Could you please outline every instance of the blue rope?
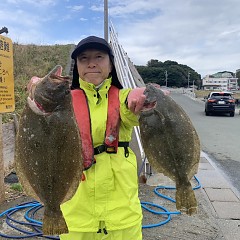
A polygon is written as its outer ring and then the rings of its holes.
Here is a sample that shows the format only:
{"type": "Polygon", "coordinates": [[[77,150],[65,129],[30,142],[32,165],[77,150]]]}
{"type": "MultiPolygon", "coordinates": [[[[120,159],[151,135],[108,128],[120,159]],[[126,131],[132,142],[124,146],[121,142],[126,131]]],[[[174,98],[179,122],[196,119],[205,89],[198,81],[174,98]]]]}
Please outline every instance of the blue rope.
{"type": "MultiPolygon", "coordinates": [[[[142,228],[151,228],[161,226],[167,223],[171,220],[171,215],[176,214],[174,215],[181,214],[181,212],[180,211],[172,212],[170,212],[165,208],[159,205],[149,202],[142,202],[141,200],[141,204],[142,208],[154,214],[159,215],[167,215],[167,219],[155,224],[153,224],[143,225],[142,228]],[[148,205],[155,208],[159,208],[163,210],[164,212],[161,211],[161,212],[153,210],[153,209],[146,206],[147,205],[148,205]]],[[[170,186],[159,186],[154,189],[154,193],[158,196],[170,201],[174,203],[176,202],[176,200],[170,197],[158,192],[159,189],[175,190],[177,188],[170,186]]],[[[197,182],[197,186],[196,186],[192,189],[195,190],[201,188],[201,186],[200,182],[196,176],[194,176],[194,178],[197,182]]]]}
{"type": "MultiPolygon", "coordinates": [[[[42,222],[34,219],[35,213],[44,206],[36,201],[31,201],[33,202],[28,202],[20,204],[1,213],[0,217],[6,216],[6,223],[15,230],[26,235],[20,235],[22,236],[16,235],[17,236],[11,235],[7,235],[0,232],[0,237],[12,239],[22,239],[34,237],[42,237],[48,239],[54,239],[59,240],[59,237],[50,236],[46,236],[42,234],[42,222]],[[24,217],[26,221],[19,221],[14,219],[13,215],[19,211],[25,210],[23,209],[27,209],[24,217]],[[28,231],[22,228],[22,226],[29,227],[34,231],[28,231]]],[[[182,214],[178,211],[174,212],[170,212],[164,207],[150,202],[146,202],[142,201],[141,204],[142,208],[154,214],[166,216],[166,219],[160,222],[154,224],[150,224],[142,226],[142,228],[149,228],[158,227],[163,225],[167,223],[171,220],[171,215],[175,215],[182,214]],[[154,210],[151,208],[160,209],[160,211],[154,210]]],[[[176,201],[170,197],[158,192],[159,189],[175,190],[177,188],[170,186],[159,186],[154,189],[154,193],[160,197],[161,197],[175,203],[176,201]]],[[[201,184],[197,177],[193,176],[197,182],[197,186],[192,189],[195,190],[201,188],[201,184]]]]}
{"type": "Polygon", "coordinates": [[[27,202],[16,206],[5,211],[0,214],[0,217],[6,216],[6,222],[10,227],[19,232],[25,234],[25,235],[18,236],[20,235],[8,235],[1,233],[0,234],[1,237],[12,239],[22,239],[34,237],[42,237],[48,239],[59,239],[59,237],[49,236],[47,236],[43,235],[41,230],[42,226],[42,222],[38,221],[34,219],[34,216],[37,211],[43,207],[39,202],[35,201],[32,202],[27,202]],[[15,214],[15,213],[24,209],[28,209],[25,214],[24,217],[26,221],[25,222],[16,220],[11,216],[15,214]],[[36,232],[30,231],[28,231],[18,226],[18,225],[27,227],[31,227],[36,232]],[[32,217],[29,217],[29,216],[31,212],[32,217]]]}

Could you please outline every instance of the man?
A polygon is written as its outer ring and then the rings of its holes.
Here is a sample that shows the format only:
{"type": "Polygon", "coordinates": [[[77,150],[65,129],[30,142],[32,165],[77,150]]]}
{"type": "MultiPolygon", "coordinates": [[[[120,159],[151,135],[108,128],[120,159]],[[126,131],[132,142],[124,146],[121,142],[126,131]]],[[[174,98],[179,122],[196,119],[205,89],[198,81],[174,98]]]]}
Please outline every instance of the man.
{"type": "Polygon", "coordinates": [[[132,131],[134,126],[138,125],[138,114],[142,107],[145,99],[143,94],[144,88],[134,89],[122,89],[122,86],[118,79],[114,62],[114,57],[111,49],[109,45],[104,39],[94,36],[90,36],[80,41],[71,56],[75,61],[73,72],[72,92],[74,109],[77,120],[79,125],[80,133],[83,143],[83,154],[85,158],[85,169],[82,180],[76,193],[72,199],[61,205],[61,209],[68,226],[69,234],[61,234],[60,240],[92,240],[96,239],[117,240],[142,240],[141,224],[142,220],[142,212],[140,202],[138,196],[138,184],[136,156],[128,145],[131,139],[132,131]],[[91,161],[91,154],[95,155],[91,161]]]}

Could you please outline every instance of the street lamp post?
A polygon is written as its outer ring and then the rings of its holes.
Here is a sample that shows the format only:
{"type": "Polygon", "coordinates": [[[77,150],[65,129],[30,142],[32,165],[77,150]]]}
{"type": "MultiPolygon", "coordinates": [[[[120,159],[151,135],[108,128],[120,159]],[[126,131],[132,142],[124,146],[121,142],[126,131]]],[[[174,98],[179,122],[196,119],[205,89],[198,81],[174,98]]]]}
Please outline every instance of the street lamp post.
{"type": "Polygon", "coordinates": [[[168,74],[166,70],[165,73],[166,86],[167,87],[168,74]]]}
{"type": "Polygon", "coordinates": [[[189,86],[190,76],[190,72],[188,72],[188,88],[189,90],[189,86]]]}

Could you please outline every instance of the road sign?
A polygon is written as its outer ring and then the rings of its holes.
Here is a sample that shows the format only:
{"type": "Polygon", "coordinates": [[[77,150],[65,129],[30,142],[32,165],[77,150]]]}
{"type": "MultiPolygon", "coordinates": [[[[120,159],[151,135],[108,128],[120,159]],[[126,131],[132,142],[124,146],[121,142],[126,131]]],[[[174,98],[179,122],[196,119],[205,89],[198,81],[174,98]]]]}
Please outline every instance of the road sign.
{"type": "Polygon", "coordinates": [[[14,89],[13,65],[13,45],[11,39],[0,35],[0,113],[12,112],[15,110],[14,89]]]}

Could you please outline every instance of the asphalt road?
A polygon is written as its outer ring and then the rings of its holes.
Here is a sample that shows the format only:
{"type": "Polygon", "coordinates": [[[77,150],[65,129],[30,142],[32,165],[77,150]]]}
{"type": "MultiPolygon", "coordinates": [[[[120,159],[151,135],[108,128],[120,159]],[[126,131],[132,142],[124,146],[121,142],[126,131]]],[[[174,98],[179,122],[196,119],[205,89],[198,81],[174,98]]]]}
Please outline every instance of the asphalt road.
{"type": "Polygon", "coordinates": [[[198,100],[198,101],[193,100],[182,93],[178,93],[172,92],[171,96],[185,111],[189,116],[200,138],[201,146],[202,151],[206,152],[210,157],[216,164],[225,174],[231,182],[232,184],[238,191],[240,194],[240,115],[236,113],[234,117],[230,117],[227,115],[223,115],[205,116],[204,107],[204,102],[198,100]]]}

